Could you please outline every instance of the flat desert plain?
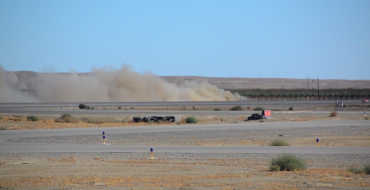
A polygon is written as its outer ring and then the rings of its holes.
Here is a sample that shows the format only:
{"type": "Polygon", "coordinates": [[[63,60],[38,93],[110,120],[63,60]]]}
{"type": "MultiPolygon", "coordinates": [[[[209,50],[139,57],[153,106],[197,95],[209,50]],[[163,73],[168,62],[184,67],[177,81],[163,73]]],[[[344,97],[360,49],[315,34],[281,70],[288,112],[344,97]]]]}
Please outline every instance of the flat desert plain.
{"type": "Polygon", "coordinates": [[[259,105],[243,106],[243,111],[228,111],[234,105],[215,106],[156,106],[112,107],[105,106],[89,111],[81,111],[75,106],[62,108],[58,107],[40,107],[0,109],[0,134],[4,140],[2,144],[12,143],[18,146],[35,143],[40,144],[60,145],[64,144],[102,146],[101,134],[90,135],[34,137],[14,139],[6,139],[6,132],[15,130],[22,131],[45,129],[52,130],[56,129],[83,128],[87,130],[99,128],[103,131],[109,127],[125,128],[130,127],[152,127],[167,126],[171,128],[185,128],[185,130],[167,132],[107,134],[107,146],[121,147],[147,147],[149,152],[113,152],[16,152],[10,153],[0,152],[0,185],[2,189],[200,189],[370,189],[370,175],[361,172],[357,173],[349,172],[350,168],[362,169],[363,165],[370,164],[369,152],[354,154],[343,152],[339,154],[314,153],[294,154],[306,162],[307,170],[269,172],[270,161],[284,151],[277,153],[209,153],[176,151],[172,152],[154,152],[155,159],[151,159],[149,147],[223,147],[223,151],[233,147],[253,148],[266,147],[275,139],[280,139],[289,143],[289,147],[335,148],[370,147],[370,122],[359,106],[354,106],[343,111],[337,111],[337,116],[329,117],[334,110],[333,105],[318,105],[304,104],[294,105],[294,111],[287,110],[293,105],[286,104],[280,105],[259,105]],[[162,114],[171,112],[180,114],[183,120],[172,123],[132,123],[132,116],[158,113],[162,114]],[[260,121],[243,121],[252,114],[261,112],[252,110],[259,106],[272,110],[273,118],[260,121]],[[64,113],[70,113],[75,120],[70,123],[54,121],[64,113]],[[310,122],[335,122],[327,125],[310,127],[298,127],[310,122]],[[211,126],[208,130],[187,131],[186,127],[204,126],[211,126]],[[194,116],[199,123],[189,125],[184,121],[187,116],[194,116]],[[288,128],[263,128],[267,125],[293,125],[288,128]],[[28,115],[36,115],[39,121],[27,121],[28,115]],[[246,129],[232,129],[227,126],[244,126],[246,129]],[[222,130],[213,130],[212,126],[216,127],[225,126],[222,130]],[[249,126],[261,124],[261,128],[249,128],[249,126]],[[316,144],[316,137],[320,138],[320,147],[316,144]],[[342,121],[350,124],[339,125],[342,121]],[[213,111],[219,107],[222,111],[213,111]],[[362,121],[361,125],[355,124],[362,121]]]}

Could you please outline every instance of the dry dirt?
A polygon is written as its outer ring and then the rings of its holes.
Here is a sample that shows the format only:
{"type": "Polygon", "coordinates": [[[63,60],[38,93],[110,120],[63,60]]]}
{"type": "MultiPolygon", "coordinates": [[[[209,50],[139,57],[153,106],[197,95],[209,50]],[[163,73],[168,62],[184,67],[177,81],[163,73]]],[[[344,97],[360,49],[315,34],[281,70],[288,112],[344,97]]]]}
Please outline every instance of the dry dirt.
{"type": "MultiPolygon", "coordinates": [[[[0,159],[0,185],[2,189],[99,189],[103,188],[110,189],[370,189],[370,175],[356,174],[347,171],[352,161],[344,158],[343,164],[336,167],[320,167],[331,164],[331,159],[321,160],[306,159],[310,167],[306,171],[284,172],[269,172],[268,168],[270,159],[266,158],[260,159],[219,159],[215,158],[205,159],[192,159],[188,157],[181,159],[176,158],[172,159],[167,157],[153,160],[146,158],[127,158],[123,153],[121,158],[111,157],[109,153],[90,157],[79,156],[71,153],[67,156],[55,155],[47,153],[36,157],[23,154],[4,154],[0,159]]],[[[45,115],[38,116],[40,121],[33,122],[26,119],[26,115],[16,116],[4,113],[0,118],[0,126],[10,130],[52,129],[63,128],[82,128],[97,127],[157,125],[158,124],[134,123],[129,119],[134,115],[116,116],[93,115],[76,116],[80,121],[82,117],[92,118],[98,122],[90,123],[79,121],[75,123],[58,123],[53,120],[59,116],[45,115]]],[[[274,122],[289,121],[296,122],[328,120],[366,119],[361,115],[339,115],[333,118],[323,114],[296,114],[275,114],[272,119],[263,122],[274,122]]],[[[354,136],[330,135],[332,136],[320,137],[327,139],[320,146],[348,147],[370,147],[370,136],[354,136]]],[[[221,118],[227,123],[238,123],[245,122],[246,116],[214,115],[197,115],[198,124],[216,124],[221,123],[221,118]]],[[[316,146],[310,138],[287,138],[291,146],[316,146]]],[[[227,146],[243,145],[258,146],[266,146],[269,142],[265,140],[245,140],[227,146]]],[[[220,146],[223,141],[216,139],[211,141],[199,141],[198,146],[220,146]]],[[[215,107],[199,107],[198,110],[213,110],[215,107]]],[[[144,109],[167,110],[168,108],[134,108],[138,109],[144,109]]],[[[178,125],[186,122],[176,123],[159,123],[163,125],[178,125]]],[[[175,110],[180,110],[185,108],[169,108],[175,110]]],[[[324,107],[320,110],[332,109],[324,107]]],[[[229,108],[221,108],[225,111],[229,108]]]]}
{"type": "MultiPolygon", "coordinates": [[[[337,189],[368,189],[370,185],[370,176],[363,174],[354,174],[343,168],[317,168],[313,162],[307,161],[312,167],[305,171],[285,172],[268,172],[269,159],[158,159],[154,160],[148,159],[129,159],[125,158],[113,159],[106,155],[89,158],[74,157],[73,153],[67,157],[57,157],[29,158],[20,156],[12,159],[1,158],[0,183],[2,188],[9,189],[99,189],[103,188],[114,189],[234,189],[337,189]]],[[[331,162],[326,160],[321,162],[331,162]]]]}

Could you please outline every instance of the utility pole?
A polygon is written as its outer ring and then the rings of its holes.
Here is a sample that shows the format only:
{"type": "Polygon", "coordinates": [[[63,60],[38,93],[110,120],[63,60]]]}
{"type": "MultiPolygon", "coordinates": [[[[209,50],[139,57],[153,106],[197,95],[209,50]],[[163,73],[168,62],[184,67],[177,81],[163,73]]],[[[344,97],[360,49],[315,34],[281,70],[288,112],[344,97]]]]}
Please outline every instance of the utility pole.
{"type": "Polygon", "coordinates": [[[318,91],[318,98],[319,96],[319,78],[317,79],[318,91]]]}
{"type": "Polygon", "coordinates": [[[309,88],[309,78],[308,76],[307,87],[307,91],[309,88]]]}

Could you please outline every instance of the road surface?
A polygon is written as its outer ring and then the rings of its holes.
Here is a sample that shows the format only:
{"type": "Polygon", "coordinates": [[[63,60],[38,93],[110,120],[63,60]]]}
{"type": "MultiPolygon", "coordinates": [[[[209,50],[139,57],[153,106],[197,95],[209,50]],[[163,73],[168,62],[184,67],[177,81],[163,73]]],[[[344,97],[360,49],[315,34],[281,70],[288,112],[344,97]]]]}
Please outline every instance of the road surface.
{"type": "MultiPolygon", "coordinates": [[[[269,129],[284,129],[295,128],[318,127],[345,126],[350,126],[354,125],[358,126],[369,127],[370,123],[366,120],[344,120],[339,121],[323,121],[301,122],[281,122],[253,123],[206,125],[191,125],[169,126],[153,126],[131,127],[92,128],[62,129],[34,130],[20,130],[0,131],[0,153],[44,152],[134,152],[148,152],[152,146],[150,144],[139,146],[124,146],[97,144],[55,144],[29,143],[9,142],[7,140],[23,138],[52,137],[74,136],[89,135],[94,135],[101,134],[103,130],[108,134],[150,133],[174,132],[191,131],[209,131],[236,130],[269,129]]],[[[153,147],[156,152],[181,153],[287,153],[310,154],[370,154],[370,147],[281,147],[259,146],[254,147],[248,146],[214,146],[210,147],[206,146],[158,146],[153,147]]]]}

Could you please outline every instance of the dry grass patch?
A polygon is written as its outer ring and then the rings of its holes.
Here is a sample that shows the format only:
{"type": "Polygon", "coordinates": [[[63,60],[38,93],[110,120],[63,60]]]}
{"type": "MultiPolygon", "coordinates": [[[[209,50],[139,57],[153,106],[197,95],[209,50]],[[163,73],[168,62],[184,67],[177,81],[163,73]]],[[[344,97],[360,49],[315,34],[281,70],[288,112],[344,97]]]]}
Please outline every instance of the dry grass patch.
{"type": "Polygon", "coordinates": [[[287,142],[283,139],[274,139],[274,140],[270,142],[269,146],[289,146],[289,143],[287,142]]]}
{"type": "Polygon", "coordinates": [[[370,164],[366,164],[362,167],[364,168],[359,168],[352,166],[348,169],[348,171],[355,174],[359,174],[363,173],[367,175],[370,175],[370,164]]]}
{"type": "Polygon", "coordinates": [[[68,113],[63,114],[61,117],[60,117],[56,119],[55,118],[55,122],[64,123],[77,123],[78,121],[78,119],[74,117],[73,117],[68,113]]]}
{"type": "Polygon", "coordinates": [[[72,156],[68,157],[65,157],[58,159],[58,162],[63,163],[71,163],[69,162],[75,163],[76,161],[76,159],[72,156]]]}
{"type": "Polygon", "coordinates": [[[335,111],[333,112],[331,112],[330,117],[335,117],[339,114],[335,111]]]}

